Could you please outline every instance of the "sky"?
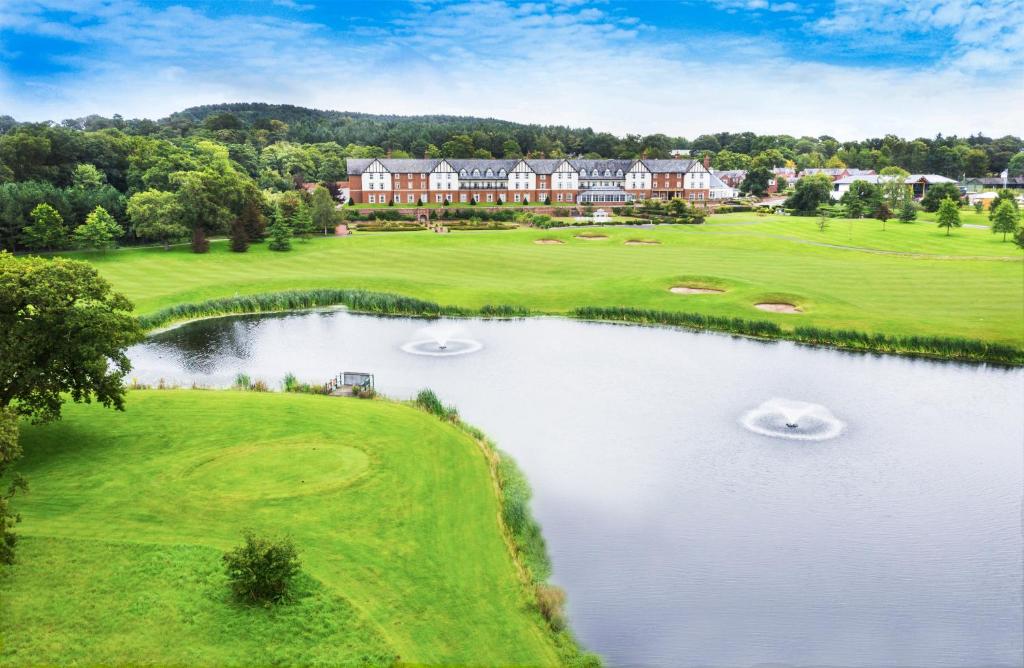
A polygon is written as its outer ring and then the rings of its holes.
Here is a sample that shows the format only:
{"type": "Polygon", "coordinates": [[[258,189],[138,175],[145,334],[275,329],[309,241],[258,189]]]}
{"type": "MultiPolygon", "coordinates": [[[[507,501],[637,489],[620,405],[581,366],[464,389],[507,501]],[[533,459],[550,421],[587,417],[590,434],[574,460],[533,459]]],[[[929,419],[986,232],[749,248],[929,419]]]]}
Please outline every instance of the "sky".
{"type": "Polygon", "coordinates": [[[856,139],[894,134],[909,137],[959,134],[1024,135],[1024,0],[649,0],[645,1],[385,0],[254,0],[165,2],[158,0],[0,0],[0,112],[22,120],[60,120],[93,114],[156,118],[198,104],[256,101],[371,113],[473,115],[523,122],[589,127],[599,131],[693,137],[706,132],[748,131],[856,139]]]}

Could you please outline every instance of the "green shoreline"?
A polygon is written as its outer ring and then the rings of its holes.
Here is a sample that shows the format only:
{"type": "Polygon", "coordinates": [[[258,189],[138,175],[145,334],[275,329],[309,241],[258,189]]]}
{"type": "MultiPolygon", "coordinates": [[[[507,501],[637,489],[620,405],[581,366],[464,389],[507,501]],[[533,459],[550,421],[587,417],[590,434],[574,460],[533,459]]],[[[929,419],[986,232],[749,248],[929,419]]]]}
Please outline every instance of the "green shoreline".
{"type": "Polygon", "coordinates": [[[320,289],[261,293],[180,304],[138,316],[140,323],[148,331],[205,318],[235,315],[279,313],[342,305],[354,313],[435,318],[442,317],[514,318],[536,316],[560,316],[585,321],[669,326],[695,331],[712,331],[763,340],[788,340],[799,344],[857,352],[895,355],[961,362],[988,363],[1010,366],[1024,366],[1024,350],[1010,345],[963,338],[928,336],[897,336],[805,326],[785,329],[773,321],[711,316],[695,313],[614,307],[581,306],[568,313],[545,313],[508,305],[486,305],[477,309],[441,304],[402,295],[362,290],[320,289]]]}

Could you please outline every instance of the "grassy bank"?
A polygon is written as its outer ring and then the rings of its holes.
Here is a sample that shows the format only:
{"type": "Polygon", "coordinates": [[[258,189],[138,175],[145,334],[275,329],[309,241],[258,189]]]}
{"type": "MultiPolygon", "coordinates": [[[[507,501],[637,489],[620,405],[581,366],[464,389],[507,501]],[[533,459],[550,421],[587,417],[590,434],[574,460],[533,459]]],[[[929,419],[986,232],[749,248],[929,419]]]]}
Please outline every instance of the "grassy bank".
{"type": "Polygon", "coordinates": [[[209,255],[194,255],[186,249],[135,249],[83,255],[135,302],[141,314],[151,314],[165,308],[226,297],[299,290],[341,289],[392,293],[475,311],[486,304],[506,304],[539,313],[566,314],[581,306],[625,307],[774,322],[787,332],[801,326],[900,336],[960,337],[1024,347],[1024,264],[1020,250],[984,229],[958,229],[949,237],[929,222],[906,225],[890,221],[885,232],[875,220],[834,220],[823,233],[811,219],[740,214],[711,217],[706,225],[647,229],[642,236],[661,243],[647,246],[625,245],[636,230],[606,227],[607,240],[575,239],[575,230],[519,230],[446,234],[370,234],[296,242],[291,253],[271,253],[261,244],[242,254],[230,253],[225,243],[215,243],[209,255]],[[804,311],[798,315],[762,313],[753,304],[775,300],[794,302],[804,311]],[[726,291],[720,294],[680,295],[669,292],[671,286],[691,283],[712,285],[726,291]],[[558,238],[564,244],[540,245],[532,242],[543,237],[558,238]]]}
{"type": "Polygon", "coordinates": [[[25,458],[18,469],[32,481],[31,493],[17,500],[24,519],[18,564],[1,575],[0,664],[140,664],[239,665],[308,664],[376,665],[396,661],[414,664],[556,665],[572,652],[564,637],[552,633],[503,538],[502,512],[488,455],[463,429],[401,404],[289,394],[198,391],[130,392],[126,414],[73,404],[60,423],[23,427],[25,458]],[[297,601],[273,611],[239,606],[228,600],[218,554],[239,542],[242,527],[290,534],[300,549],[304,572],[297,601]]]}

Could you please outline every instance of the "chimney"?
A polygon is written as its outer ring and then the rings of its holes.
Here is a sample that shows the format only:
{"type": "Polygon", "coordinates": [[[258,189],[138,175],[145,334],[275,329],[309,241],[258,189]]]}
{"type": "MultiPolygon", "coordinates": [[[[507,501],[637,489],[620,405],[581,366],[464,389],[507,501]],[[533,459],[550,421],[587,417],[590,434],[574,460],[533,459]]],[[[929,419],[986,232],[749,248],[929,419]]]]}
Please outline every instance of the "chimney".
{"type": "Polygon", "coordinates": [[[710,167],[710,155],[709,153],[705,153],[703,163],[703,165],[705,169],[709,169],[710,167]]]}
{"type": "Polygon", "coordinates": [[[429,152],[426,150],[425,149],[423,156],[423,158],[424,160],[429,159],[429,152]]]}
{"type": "Polygon", "coordinates": [[[641,158],[642,160],[647,158],[647,150],[648,149],[644,148],[641,153],[641,158]]]}
{"type": "Polygon", "coordinates": [[[391,158],[392,156],[392,150],[389,148],[387,151],[386,156],[387,158],[391,158]]]}

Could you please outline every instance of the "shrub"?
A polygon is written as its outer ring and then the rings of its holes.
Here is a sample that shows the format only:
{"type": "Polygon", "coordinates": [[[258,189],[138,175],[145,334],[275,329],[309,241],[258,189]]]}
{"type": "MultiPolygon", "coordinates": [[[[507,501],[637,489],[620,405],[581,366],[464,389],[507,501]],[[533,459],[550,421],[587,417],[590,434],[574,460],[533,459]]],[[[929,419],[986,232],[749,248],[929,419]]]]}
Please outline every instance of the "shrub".
{"type": "Polygon", "coordinates": [[[258,536],[250,530],[244,534],[244,544],[224,554],[222,558],[231,589],[236,598],[242,601],[267,605],[280,602],[287,598],[292,580],[300,572],[300,564],[296,548],[289,538],[273,538],[258,536]]]}
{"type": "Polygon", "coordinates": [[[253,381],[249,389],[255,392],[269,392],[269,387],[265,380],[258,379],[253,381]]]}
{"type": "Polygon", "coordinates": [[[297,389],[300,385],[296,377],[293,373],[289,372],[284,376],[282,383],[283,390],[286,392],[295,392],[299,390],[297,389]]]}
{"type": "Polygon", "coordinates": [[[236,374],[234,381],[234,387],[238,389],[247,390],[251,387],[252,383],[251,377],[247,374],[243,373],[236,374]]]}
{"type": "Polygon", "coordinates": [[[564,608],[566,597],[565,591],[556,586],[542,583],[536,585],[535,592],[539,610],[554,630],[558,631],[565,628],[566,622],[564,608]]]}

